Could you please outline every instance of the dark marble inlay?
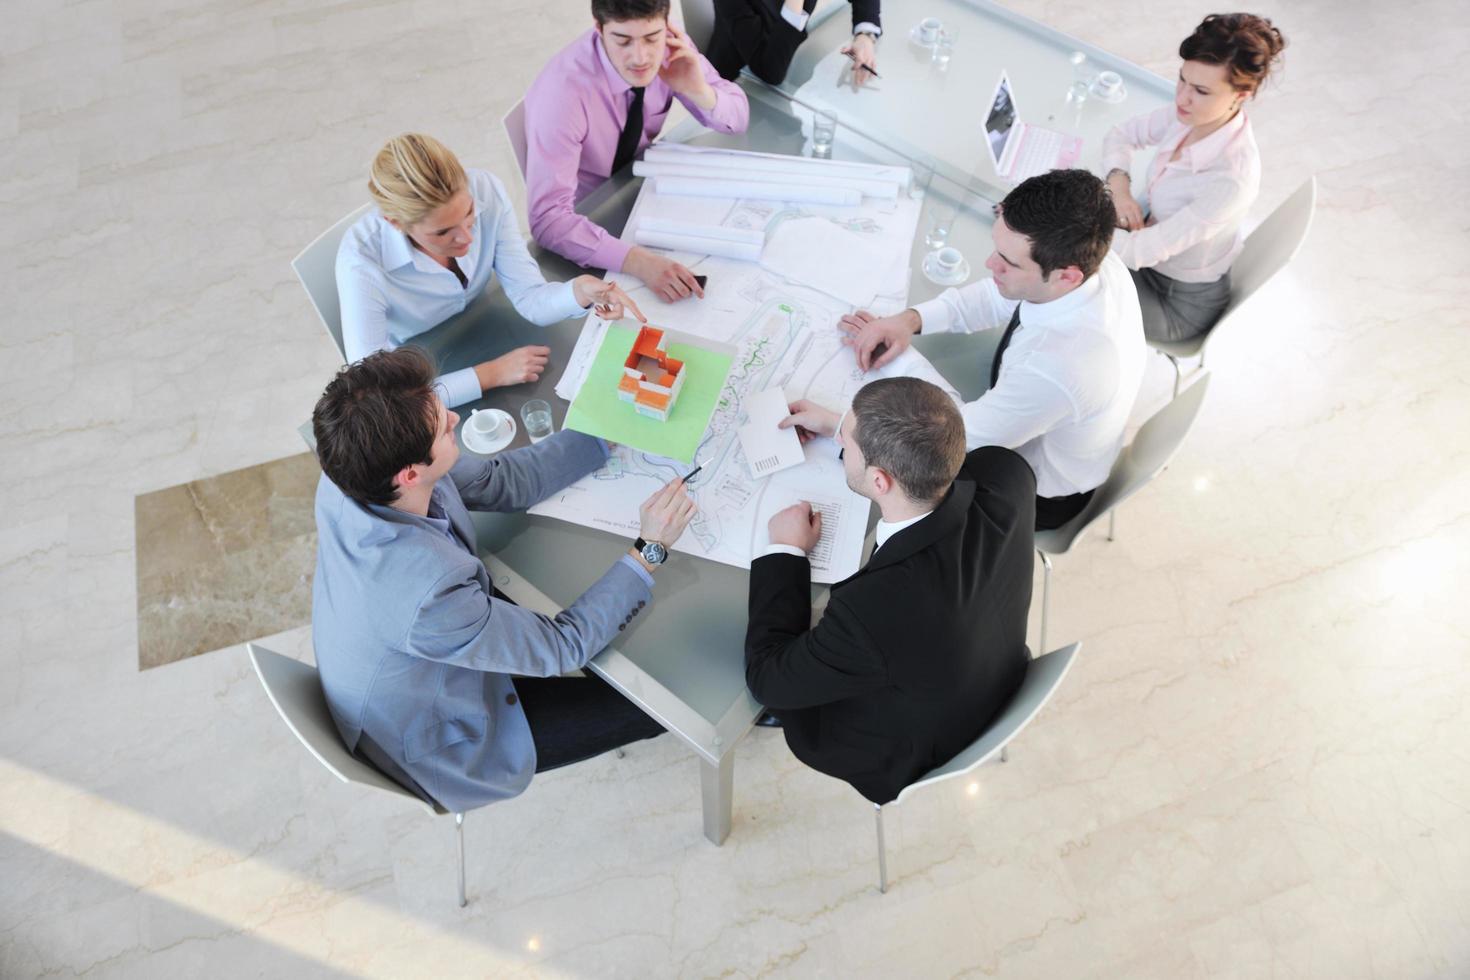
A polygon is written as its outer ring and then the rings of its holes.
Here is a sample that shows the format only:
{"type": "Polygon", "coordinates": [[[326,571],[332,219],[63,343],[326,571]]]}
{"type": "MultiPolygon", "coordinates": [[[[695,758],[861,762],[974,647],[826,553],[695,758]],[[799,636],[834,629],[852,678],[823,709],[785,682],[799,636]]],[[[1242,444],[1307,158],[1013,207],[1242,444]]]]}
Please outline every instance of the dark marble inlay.
{"type": "Polygon", "coordinates": [[[320,470],[313,455],[305,453],[138,496],[135,500],[139,670],[146,669],[293,628],[309,621],[316,541],[312,505],[320,470]]]}

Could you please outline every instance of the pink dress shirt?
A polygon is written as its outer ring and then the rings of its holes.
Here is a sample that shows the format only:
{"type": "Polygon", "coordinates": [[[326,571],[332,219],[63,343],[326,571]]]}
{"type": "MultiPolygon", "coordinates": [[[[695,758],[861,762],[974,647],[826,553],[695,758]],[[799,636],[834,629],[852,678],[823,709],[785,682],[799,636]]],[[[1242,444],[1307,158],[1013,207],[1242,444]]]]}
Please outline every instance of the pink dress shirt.
{"type": "MultiPolygon", "coordinates": [[[[527,149],[526,183],[530,229],[537,242],[583,266],[619,271],[631,246],[574,211],[574,205],[609,177],[617,144],[632,100],[631,87],[610,63],[597,30],[591,29],[552,58],[531,86],[525,98],[527,149]]],[[[639,154],[660,130],[675,98],[679,99],[700,123],[722,133],[742,133],[748,124],[749,108],[745,93],[733,83],[720,78],[708,61],[699,55],[705,77],[716,93],[716,104],[708,113],[676,93],[659,77],[646,87],[643,108],[643,132],[638,149],[639,154]]]]}
{"type": "Polygon", "coordinates": [[[1143,193],[1134,185],[1133,192],[1155,223],[1136,232],[1115,230],[1112,248],[1130,269],[1152,268],[1175,281],[1194,283],[1214,282],[1227,272],[1243,244],[1242,224],[1259,191],[1260,159],[1250,124],[1244,111],[1211,135],[1182,150],[1178,161],[1170,159],[1191,128],[1177,120],[1172,104],[1115,126],[1104,139],[1102,169],[1105,174],[1116,168],[1129,170],[1133,151],[1150,146],[1159,147],[1149,166],[1143,193]]]}

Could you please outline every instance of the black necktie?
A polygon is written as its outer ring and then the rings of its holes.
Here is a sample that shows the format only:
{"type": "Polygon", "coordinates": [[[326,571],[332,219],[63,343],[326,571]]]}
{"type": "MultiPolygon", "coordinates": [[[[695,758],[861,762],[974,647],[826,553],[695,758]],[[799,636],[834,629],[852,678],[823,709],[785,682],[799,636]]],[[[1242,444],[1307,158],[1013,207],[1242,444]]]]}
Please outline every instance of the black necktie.
{"type": "Polygon", "coordinates": [[[991,368],[990,381],[990,387],[994,387],[998,380],[1003,355],[1020,324],[1020,312],[1018,303],[994,355],[991,368]]]}
{"type": "Polygon", "coordinates": [[[633,96],[623,130],[620,135],[616,149],[611,173],[615,174],[631,163],[636,153],[643,131],[643,101],[645,89],[641,87],[632,88],[633,96]]]}

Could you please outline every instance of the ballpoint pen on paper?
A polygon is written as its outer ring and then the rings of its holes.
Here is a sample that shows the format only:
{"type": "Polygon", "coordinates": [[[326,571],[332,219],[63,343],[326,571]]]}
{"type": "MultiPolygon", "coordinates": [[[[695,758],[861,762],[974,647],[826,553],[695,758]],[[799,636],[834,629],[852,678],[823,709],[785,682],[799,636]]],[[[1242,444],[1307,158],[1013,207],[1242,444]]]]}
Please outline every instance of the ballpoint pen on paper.
{"type": "Polygon", "coordinates": [[[695,478],[697,474],[701,471],[706,461],[699,461],[694,469],[682,478],[682,482],[686,485],[695,478]]]}

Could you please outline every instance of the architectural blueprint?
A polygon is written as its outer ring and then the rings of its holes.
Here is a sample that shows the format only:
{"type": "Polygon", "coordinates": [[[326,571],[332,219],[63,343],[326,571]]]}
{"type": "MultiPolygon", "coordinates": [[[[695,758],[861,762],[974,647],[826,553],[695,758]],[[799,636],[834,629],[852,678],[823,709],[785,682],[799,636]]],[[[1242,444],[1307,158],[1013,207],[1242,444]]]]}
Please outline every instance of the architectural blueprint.
{"type": "MultiPolygon", "coordinates": [[[[791,401],[805,397],[841,413],[861,386],[877,377],[906,375],[926,378],[954,394],[954,389],[912,348],[882,370],[862,374],[836,323],[855,305],[752,262],[674,252],[671,256],[708,279],[704,297],[666,305],[638,281],[613,274],[654,325],[734,345],[736,357],[694,461],[704,466],[690,490],[700,510],[673,550],[743,567],[767,546],[766,527],[771,514],[799,500],[809,501],[824,514],[823,539],[813,555],[813,580],[828,583],[840,580],[860,568],[870,502],[848,489],[833,440],[817,439],[805,446],[807,463],[753,481],[736,432],[745,421],[744,396],[780,386],[791,401]]],[[[641,215],[679,213],[683,219],[766,229],[784,220],[818,218],[832,222],[828,239],[840,245],[844,234],[855,236],[855,249],[889,249],[896,259],[875,287],[873,312],[895,312],[906,304],[909,250],[917,223],[918,203],[906,199],[835,208],[744,201],[680,199],[670,209],[645,187],[624,234],[630,237],[641,215]]],[[[603,468],[532,508],[533,513],[634,536],[638,527],[638,505],[659,487],[692,467],[619,446],[603,468]]],[[[575,396],[607,329],[604,323],[590,316],[556,390],[563,399],[575,396]]],[[[842,263],[841,253],[813,257],[823,263],[842,263]]]]}

